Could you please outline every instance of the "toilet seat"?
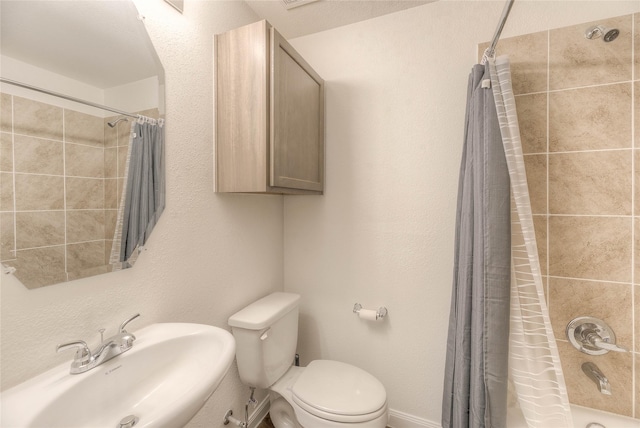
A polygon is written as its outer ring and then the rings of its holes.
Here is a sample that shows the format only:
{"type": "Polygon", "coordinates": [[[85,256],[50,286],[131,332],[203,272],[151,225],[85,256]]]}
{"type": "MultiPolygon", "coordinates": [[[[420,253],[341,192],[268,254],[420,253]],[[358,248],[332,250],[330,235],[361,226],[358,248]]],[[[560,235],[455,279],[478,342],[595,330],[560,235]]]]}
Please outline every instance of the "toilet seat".
{"type": "Polygon", "coordinates": [[[379,380],[360,368],[342,362],[327,360],[314,360],[300,374],[291,388],[293,402],[303,410],[317,417],[331,421],[347,423],[353,423],[369,421],[377,418],[386,413],[386,393],[384,387],[379,380]]]}

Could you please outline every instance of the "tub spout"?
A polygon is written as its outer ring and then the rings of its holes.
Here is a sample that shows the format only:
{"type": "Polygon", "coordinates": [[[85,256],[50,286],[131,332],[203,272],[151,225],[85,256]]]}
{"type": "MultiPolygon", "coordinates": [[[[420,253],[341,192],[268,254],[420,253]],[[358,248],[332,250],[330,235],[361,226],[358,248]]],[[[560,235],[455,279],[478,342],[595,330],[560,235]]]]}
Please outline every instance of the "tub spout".
{"type": "Polygon", "coordinates": [[[611,391],[610,384],[607,378],[594,363],[586,362],[581,365],[583,371],[589,378],[595,382],[598,389],[602,394],[608,395],[612,395],[611,391]]]}

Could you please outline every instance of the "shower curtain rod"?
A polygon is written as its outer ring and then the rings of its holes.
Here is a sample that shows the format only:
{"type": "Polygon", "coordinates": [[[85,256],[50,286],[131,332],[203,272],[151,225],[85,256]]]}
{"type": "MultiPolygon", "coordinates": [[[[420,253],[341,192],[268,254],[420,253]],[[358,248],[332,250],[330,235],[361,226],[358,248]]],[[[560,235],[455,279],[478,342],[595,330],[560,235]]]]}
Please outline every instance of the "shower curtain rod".
{"type": "Polygon", "coordinates": [[[511,9],[515,0],[508,0],[503,9],[502,15],[499,23],[494,34],[490,47],[485,51],[485,56],[493,57],[495,53],[495,48],[497,44],[510,12],[511,9]]]}
{"type": "Polygon", "coordinates": [[[51,91],[26,84],[12,80],[0,77],[0,82],[16,86],[35,91],[50,95],[78,103],[90,106],[96,108],[108,111],[122,115],[134,118],[147,118],[144,116],[127,112],[98,104],[62,94],[51,91]]]}

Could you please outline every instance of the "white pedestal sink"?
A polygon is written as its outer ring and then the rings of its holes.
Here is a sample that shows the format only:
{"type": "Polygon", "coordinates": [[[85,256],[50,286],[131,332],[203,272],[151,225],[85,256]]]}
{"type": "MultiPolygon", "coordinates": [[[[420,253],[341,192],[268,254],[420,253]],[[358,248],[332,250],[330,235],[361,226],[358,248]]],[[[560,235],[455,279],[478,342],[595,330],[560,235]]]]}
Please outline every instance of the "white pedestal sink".
{"type": "Polygon", "coordinates": [[[123,418],[133,415],[139,419],[134,427],[180,427],[186,424],[203,405],[219,384],[229,369],[235,354],[235,342],[232,335],[224,329],[206,325],[181,323],[161,323],[152,325],[134,332],[137,339],[130,350],[85,373],[73,375],[69,374],[70,361],[3,392],[0,397],[1,407],[0,426],[10,428],[44,427],[48,428],[63,427],[118,428],[123,418]]]}

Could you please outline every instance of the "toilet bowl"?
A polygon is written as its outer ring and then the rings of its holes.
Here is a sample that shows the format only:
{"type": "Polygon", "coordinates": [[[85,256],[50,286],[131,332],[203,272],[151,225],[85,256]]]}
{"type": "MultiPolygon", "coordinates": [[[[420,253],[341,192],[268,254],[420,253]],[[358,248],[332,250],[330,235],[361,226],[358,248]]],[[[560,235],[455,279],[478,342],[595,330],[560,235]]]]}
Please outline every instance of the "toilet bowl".
{"type": "Polygon", "coordinates": [[[270,414],[276,428],[321,427],[335,427],[382,428],[386,426],[388,416],[385,390],[381,383],[373,376],[361,369],[342,362],[327,360],[315,360],[305,368],[293,366],[277,381],[270,388],[271,407],[270,414]],[[289,423],[292,419],[296,423],[289,423]]]}
{"type": "Polygon", "coordinates": [[[270,394],[270,404],[269,415],[274,426],[280,428],[302,428],[298,422],[293,407],[283,397],[276,393],[272,392],[270,394]]]}
{"type": "Polygon", "coordinates": [[[385,428],[388,418],[388,413],[385,388],[380,381],[366,371],[352,365],[333,360],[314,360],[306,367],[292,366],[297,340],[299,295],[290,293],[274,293],[253,303],[232,316],[228,322],[236,339],[236,355],[240,377],[243,383],[251,387],[270,390],[271,418],[276,428],[385,428]]]}

